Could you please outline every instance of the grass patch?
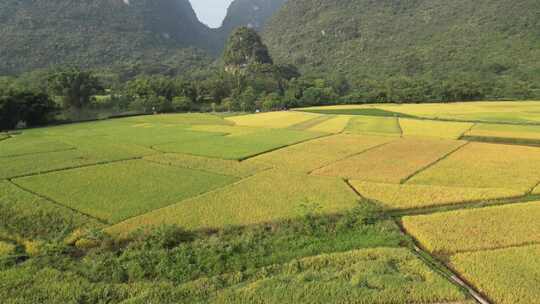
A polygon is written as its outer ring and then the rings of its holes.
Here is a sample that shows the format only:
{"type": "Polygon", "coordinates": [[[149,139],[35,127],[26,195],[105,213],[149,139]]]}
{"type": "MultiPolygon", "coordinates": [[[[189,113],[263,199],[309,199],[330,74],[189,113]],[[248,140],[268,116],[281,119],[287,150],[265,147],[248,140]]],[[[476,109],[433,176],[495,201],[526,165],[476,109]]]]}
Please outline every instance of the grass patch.
{"type": "Polygon", "coordinates": [[[231,160],[225,160],[181,154],[165,153],[167,154],[158,154],[142,158],[145,160],[162,164],[180,167],[189,169],[198,170],[233,176],[241,178],[250,176],[258,172],[271,168],[269,165],[256,161],[242,162],[231,160]]]}
{"type": "Polygon", "coordinates": [[[228,226],[241,226],[299,217],[306,213],[323,214],[333,214],[344,212],[357,206],[359,198],[339,179],[316,177],[309,177],[302,174],[293,174],[274,169],[263,172],[225,188],[214,191],[190,200],[183,201],[174,205],[133,218],[111,227],[108,231],[115,234],[125,234],[144,226],[158,226],[162,224],[175,224],[191,230],[215,228],[222,228],[228,226]]]}
{"type": "Polygon", "coordinates": [[[401,136],[401,129],[397,118],[393,117],[381,117],[359,116],[351,119],[348,125],[345,130],[346,132],[358,134],[368,134],[390,136],[401,136]]]}
{"type": "Polygon", "coordinates": [[[308,130],[314,132],[332,133],[334,134],[343,132],[348,125],[353,116],[339,115],[340,116],[333,117],[316,125],[309,128],[308,130]]]}
{"type": "Polygon", "coordinates": [[[321,167],[349,156],[388,142],[394,139],[387,137],[381,137],[342,134],[320,138],[310,141],[261,155],[247,161],[252,161],[265,163],[282,169],[303,172],[307,173],[321,167]]]}
{"type": "Polygon", "coordinates": [[[464,144],[465,142],[449,140],[435,140],[410,138],[397,140],[352,157],[339,161],[327,166],[314,171],[312,174],[326,176],[335,176],[350,179],[387,183],[400,183],[423,168],[433,163],[464,144]]]}
{"type": "Polygon", "coordinates": [[[10,140],[0,142],[0,158],[12,157],[33,154],[50,152],[59,151],[63,151],[73,149],[73,147],[69,145],[55,140],[50,138],[34,137],[27,137],[23,135],[12,136],[10,140]]]}
{"type": "Polygon", "coordinates": [[[227,117],[226,119],[240,126],[266,127],[267,128],[286,128],[311,120],[311,119],[319,117],[319,115],[310,113],[295,112],[291,111],[283,111],[279,112],[271,112],[255,114],[245,115],[241,116],[227,117]]]}
{"type": "Polygon", "coordinates": [[[77,229],[93,228],[102,226],[99,222],[69,209],[55,204],[21,189],[7,181],[0,181],[0,234],[6,237],[16,239],[32,239],[47,240],[65,237],[70,233],[77,229]]]}
{"type": "Polygon", "coordinates": [[[402,218],[404,227],[422,243],[428,250],[437,254],[447,255],[459,252],[492,249],[536,243],[540,243],[540,225],[537,220],[540,215],[540,203],[535,201],[530,203],[518,204],[454,211],[407,217],[402,218]]]}
{"type": "Polygon", "coordinates": [[[400,119],[399,122],[403,131],[403,136],[408,136],[433,137],[453,139],[459,139],[466,131],[470,129],[473,125],[472,123],[467,123],[447,122],[423,120],[405,119],[400,119]]]}
{"type": "Polygon", "coordinates": [[[157,164],[140,160],[136,160],[63,171],[17,179],[16,183],[26,188],[44,195],[60,203],[106,221],[113,223],[162,207],[225,185],[234,182],[236,178],[198,171],[157,164]]]}
{"type": "Polygon", "coordinates": [[[242,160],[266,152],[281,148],[307,140],[322,136],[322,134],[318,133],[279,129],[267,130],[258,132],[235,136],[227,136],[204,138],[161,145],[157,145],[155,149],[165,152],[180,153],[202,156],[225,159],[238,160],[242,160]]]}
{"type": "Polygon", "coordinates": [[[502,304],[531,303],[537,302],[540,297],[540,289],[538,289],[538,280],[540,277],[540,246],[525,246],[527,247],[512,248],[497,250],[458,254],[451,258],[451,263],[452,267],[458,270],[466,279],[477,287],[482,292],[488,295],[494,302],[502,304]]]}
{"type": "Polygon", "coordinates": [[[492,188],[503,188],[519,190],[524,194],[537,185],[540,180],[540,150],[536,148],[519,146],[478,143],[470,143],[453,154],[412,178],[409,183],[418,184],[437,185],[455,187],[492,188]]]}
{"type": "Polygon", "coordinates": [[[0,241],[0,258],[13,254],[15,252],[16,246],[10,243],[8,243],[0,241]]]}
{"type": "Polygon", "coordinates": [[[428,185],[394,184],[376,183],[357,181],[350,181],[354,188],[364,197],[377,202],[387,210],[406,210],[416,208],[423,208],[473,202],[488,201],[496,199],[517,197],[521,195],[520,191],[496,188],[464,188],[448,187],[428,185]]]}

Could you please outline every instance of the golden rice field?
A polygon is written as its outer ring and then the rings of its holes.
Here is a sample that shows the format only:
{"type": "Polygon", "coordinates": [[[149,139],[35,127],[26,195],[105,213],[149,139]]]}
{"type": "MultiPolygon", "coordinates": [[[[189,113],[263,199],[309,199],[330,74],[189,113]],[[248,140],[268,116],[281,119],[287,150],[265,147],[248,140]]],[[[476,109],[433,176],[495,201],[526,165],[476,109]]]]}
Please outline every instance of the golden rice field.
{"type": "Polygon", "coordinates": [[[218,189],[192,199],[181,201],[174,205],[132,218],[111,227],[107,231],[116,234],[124,234],[131,232],[140,227],[164,224],[176,224],[189,229],[198,229],[221,228],[226,226],[245,225],[255,224],[297,217],[307,213],[324,214],[337,214],[358,206],[359,199],[351,189],[339,179],[333,178],[306,176],[302,174],[285,172],[278,169],[274,169],[260,173],[224,188],[218,189]]]}
{"type": "Polygon", "coordinates": [[[537,245],[533,246],[528,246],[494,250],[474,252],[458,254],[452,257],[450,262],[451,266],[461,273],[465,279],[472,283],[495,303],[506,304],[522,304],[537,303],[540,298],[540,289],[538,288],[540,273],[540,246],[537,245]]]}
{"type": "Polygon", "coordinates": [[[458,139],[474,125],[471,123],[448,122],[438,121],[422,120],[412,119],[406,119],[400,118],[399,122],[402,128],[403,136],[408,136],[433,137],[453,139],[458,139]]]}
{"type": "MultiPolygon", "coordinates": [[[[354,297],[360,303],[468,303],[473,303],[470,296],[442,274],[454,272],[494,303],[536,303],[538,298],[540,246],[540,146],[540,102],[494,102],[398,105],[394,104],[331,106],[278,112],[223,116],[203,113],[152,115],[33,129],[8,134],[0,133],[0,257],[17,251],[31,259],[40,254],[40,246],[52,240],[73,250],[77,263],[99,258],[102,248],[84,257],[94,238],[103,234],[123,242],[129,233],[175,224],[187,234],[178,247],[144,251],[144,266],[130,264],[133,256],[120,254],[131,245],[109,254],[127,263],[114,266],[126,273],[97,275],[102,269],[84,268],[84,280],[126,287],[137,274],[151,282],[156,270],[177,280],[179,275],[198,273],[200,277],[174,283],[178,295],[197,294],[201,303],[234,303],[239,299],[249,304],[262,297],[272,303],[302,303],[347,303],[354,297]],[[444,266],[424,262],[418,257],[430,255],[444,266]],[[215,273],[210,276],[193,267],[201,263],[215,273]],[[410,237],[425,251],[421,256],[414,253],[410,237]],[[184,266],[170,269],[163,262],[184,261],[184,266]],[[276,239],[269,240],[283,226],[289,227],[276,239]],[[258,264],[243,265],[251,259],[269,262],[258,264]],[[233,241],[231,231],[246,233],[233,241]],[[159,251],[162,255],[157,261],[148,258],[159,251]],[[186,240],[203,234],[208,240],[186,240]],[[301,252],[289,255],[290,246],[301,252]],[[401,235],[399,223],[409,236],[401,235]]],[[[16,283],[23,275],[0,262],[0,279],[16,283]]],[[[59,281],[58,270],[48,269],[38,275],[46,280],[59,281]]],[[[142,303],[155,301],[147,291],[136,296],[142,303]]],[[[114,264],[106,258],[97,261],[106,268],[114,264]]],[[[0,296],[13,295],[0,289],[0,296]]],[[[147,290],[135,285],[128,288],[147,290]]],[[[170,237],[166,232],[158,237],[170,237]]]]}
{"type": "Polygon", "coordinates": [[[526,193],[536,186],[540,180],[540,149],[532,147],[509,145],[478,143],[469,143],[448,157],[410,179],[408,183],[416,184],[437,185],[455,187],[500,188],[514,189],[526,193]]]}
{"type": "Polygon", "coordinates": [[[540,223],[536,220],[540,214],[540,201],[520,204],[513,204],[475,209],[469,209],[447,212],[434,213],[429,215],[407,216],[402,219],[404,228],[415,236],[426,249],[437,254],[453,254],[459,252],[493,249],[524,245],[536,243],[540,243],[540,223]]]}
{"type": "Polygon", "coordinates": [[[497,199],[517,197],[521,196],[520,191],[500,188],[470,188],[448,187],[432,185],[396,184],[365,182],[363,181],[352,180],[350,182],[357,191],[364,197],[374,201],[389,210],[403,210],[469,203],[472,202],[489,201],[497,199]]]}
{"type": "Polygon", "coordinates": [[[393,141],[360,154],[336,162],[329,165],[313,171],[314,175],[339,177],[347,179],[387,183],[400,183],[413,175],[419,171],[434,163],[465,144],[465,142],[460,141],[436,139],[407,138],[393,141]]]}
{"type": "Polygon", "coordinates": [[[320,116],[318,114],[288,111],[286,112],[274,112],[258,114],[254,114],[241,116],[228,117],[226,120],[240,126],[251,126],[255,127],[276,128],[285,128],[290,127],[296,124],[302,123],[320,116]]]}
{"type": "Polygon", "coordinates": [[[324,137],[275,151],[263,154],[247,161],[249,163],[253,161],[259,163],[263,163],[286,170],[297,171],[307,173],[322,167],[356,154],[361,153],[367,150],[387,143],[393,140],[392,138],[347,134],[341,134],[337,135],[324,137]]]}

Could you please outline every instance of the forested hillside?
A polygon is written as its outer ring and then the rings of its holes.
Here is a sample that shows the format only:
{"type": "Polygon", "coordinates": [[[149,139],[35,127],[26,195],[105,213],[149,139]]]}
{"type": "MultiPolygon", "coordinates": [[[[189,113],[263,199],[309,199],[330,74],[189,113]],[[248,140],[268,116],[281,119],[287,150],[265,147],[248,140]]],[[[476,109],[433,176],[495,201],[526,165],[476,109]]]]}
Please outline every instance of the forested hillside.
{"type": "Polygon", "coordinates": [[[451,1],[433,0],[290,0],[267,25],[264,34],[265,41],[276,61],[290,62],[299,66],[303,72],[338,73],[347,75],[351,78],[385,78],[389,76],[402,75],[416,78],[441,79],[455,75],[486,80],[490,78],[506,78],[536,83],[540,82],[540,0],[455,0],[451,1]]]}
{"type": "Polygon", "coordinates": [[[134,64],[144,62],[151,64],[168,64],[179,70],[183,70],[208,63],[207,55],[198,49],[215,49],[215,33],[199,22],[188,0],[93,0],[89,1],[59,0],[35,1],[5,0],[0,3],[0,74],[14,73],[57,65],[70,64],[89,67],[101,67],[113,64],[134,64]]]}
{"type": "Polygon", "coordinates": [[[257,30],[261,30],[270,18],[284,5],[287,0],[236,0],[231,3],[226,17],[221,28],[222,32],[230,33],[235,28],[241,26],[247,26],[257,30]]]}

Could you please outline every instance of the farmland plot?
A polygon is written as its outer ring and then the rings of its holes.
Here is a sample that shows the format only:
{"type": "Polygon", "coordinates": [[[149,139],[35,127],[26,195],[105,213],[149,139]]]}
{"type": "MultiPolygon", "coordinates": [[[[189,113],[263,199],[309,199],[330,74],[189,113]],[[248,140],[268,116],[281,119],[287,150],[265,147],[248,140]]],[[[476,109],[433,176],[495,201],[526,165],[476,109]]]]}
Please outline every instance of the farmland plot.
{"type": "Polygon", "coordinates": [[[403,136],[437,137],[439,138],[458,139],[468,130],[474,125],[470,123],[444,122],[440,121],[418,120],[412,119],[400,119],[399,122],[403,131],[403,136]]]}
{"type": "Polygon", "coordinates": [[[340,133],[345,130],[353,116],[347,115],[338,115],[340,116],[333,117],[310,128],[308,130],[313,132],[332,133],[340,133]]]}
{"type": "MultiPolygon", "coordinates": [[[[266,267],[248,277],[243,284],[235,285],[221,291],[213,298],[209,299],[207,303],[251,303],[264,298],[264,303],[350,303],[367,304],[376,303],[380,304],[389,303],[426,303],[466,301],[466,297],[458,288],[441,277],[430,269],[406,249],[400,248],[374,248],[340,253],[328,254],[296,260],[288,264],[266,267]]],[[[227,281],[224,277],[222,281],[227,281]]]]}
{"type": "Polygon", "coordinates": [[[179,153],[233,160],[242,160],[263,153],[322,136],[323,134],[319,133],[279,129],[265,130],[259,132],[246,134],[235,136],[218,136],[205,138],[195,139],[191,141],[183,141],[160,145],[153,147],[157,150],[164,152],[179,153]]]}
{"type": "Polygon", "coordinates": [[[362,116],[358,116],[351,119],[345,131],[356,134],[366,134],[388,136],[401,136],[401,129],[399,125],[398,119],[395,117],[362,116]]]}
{"type": "Polygon", "coordinates": [[[519,190],[525,193],[535,187],[540,180],[540,149],[531,147],[478,143],[470,143],[450,156],[412,178],[408,183],[415,184],[438,185],[456,187],[495,188],[503,188],[519,190]]]}
{"type": "Polygon", "coordinates": [[[540,126],[526,125],[514,125],[492,124],[478,124],[467,133],[466,136],[475,139],[481,139],[495,141],[509,142],[529,144],[531,143],[540,144],[540,126]]]}
{"type": "Polygon", "coordinates": [[[5,141],[0,141],[0,158],[12,157],[19,156],[42,153],[69,150],[74,149],[74,147],[51,138],[29,137],[22,135],[17,135],[5,141]]]}
{"type": "Polygon", "coordinates": [[[313,212],[319,214],[333,214],[343,212],[357,206],[359,198],[339,179],[320,177],[311,177],[300,174],[292,174],[275,169],[260,173],[234,184],[189,200],[182,201],[169,207],[158,210],[130,219],[112,227],[108,231],[117,234],[124,234],[144,226],[152,226],[164,224],[176,224],[189,229],[220,228],[231,225],[248,225],[298,217],[313,212]]]}
{"type": "Polygon", "coordinates": [[[441,254],[452,254],[458,252],[492,249],[536,243],[540,243],[540,224],[537,219],[540,215],[540,202],[530,202],[532,203],[517,204],[437,213],[429,215],[410,216],[402,218],[404,227],[422,243],[429,251],[441,254]]]}
{"type": "Polygon", "coordinates": [[[283,111],[281,112],[272,112],[256,114],[245,115],[239,116],[227,117],[226,120],[230,121],[240,126],[251,126],[255,127],[276,128],[285,128],[290,127],[297,124],[305,122],[321,116],[318,114],[308,113],[288,111],[283,111]]]}
{"type": "Polygon", "coordinates": [[[176,166],[189,169],[211,172],[213,173],[233,176],[241,178],[250,176],[258,172],[269,169],[272,167],[262,162],[254,161],[249,161],[242,162],[231,160],[226,160],[181,154],[169,153],[164,154],[158,154],[145,157],[142,159],[149,161],[167,165],[176,166]]]}
{"type": "Polygon", "coordinates": [[[540,298],[540,289],[538,288],[540,280],[540,245],[502,249],[458,254],[452,257],[450,262],[453,268],[457,270],[470,282],[476,286],[479,290],[488,295],[495,303],[506,304],[522,304],[537,303],[540,298]]]}
{"type": "Polygon", "coordinates": [[[55,204],[47,200],[25,191],[7,181],[0,181],[0,233],[4,238],[25,239],[50,239],[58,237],[67,232],[68,233],[77,229],[102,227],[100,223],[90,218],[64,207],[55,204]]]}
{"type": "Polygon", "coordinates": [[[399,183],[405,180],[418,171],[430,165],[465,144],[465,142],[449,140],[435,140],[410,138],[397,140],[357,155],[337,162],[314,171],[312,174],[326,176],[335,176],[350,179],[387,183],[399,183]]]}
{"type": "Polygon", "coordinates": [[[120,119],[120,121],[125,122],[140,124],[146,123],[155,124],[182,125],[233,125],[233,123],[223,118],[216,115],[200,113],[191,113],[187,114],[166,114],[154,115],[138,116],[120,119]]]}
{"type": "Polygon", "coordinates": [[[473,202],[494,200],[494,199],[518,197],[522,194],[519,191],[499,188],[466,188],[450,187],[427,185],[401,184],[373,183],[371,182],[351,181],[352,185],[362,196],[379,203],[386,209],[391,210],[404,210],[416,208],[422,208],[473,202]]]}
{"type": "Polygon", "coordinates": [[[252,161],[265,163],[287,170],[297,171],[306,173],[352,155],[386,143],[395,139],[388,137],[382,137],[340,134],[335,136],[324,137],[275,151],[263,154],[247,161],[252,161]]]}
{"type": "Polygon", "coordinates": [[[19,185],[44,195],[62,204],[105,221],[113,223],[192,197],[233,182],[237,179],[227,176],[157,164],[140,160],[129,161],[56,172],[17,179],[14,181],[19,185]]]}

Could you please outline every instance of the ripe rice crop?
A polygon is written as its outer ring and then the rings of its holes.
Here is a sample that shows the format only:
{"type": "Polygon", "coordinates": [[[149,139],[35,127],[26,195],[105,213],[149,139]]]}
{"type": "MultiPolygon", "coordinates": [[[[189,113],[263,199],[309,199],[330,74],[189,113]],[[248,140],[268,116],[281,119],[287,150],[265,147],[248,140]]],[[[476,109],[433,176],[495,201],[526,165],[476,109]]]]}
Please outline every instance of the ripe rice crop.
{"type": "Polygon", "coordinates": [[[461,137],[466,131],[470,129],[473,125],[472,123],[464,123],[450,122],[434,121],[410,119],[400,119],[399,122],[403,131],[403,136],[418,136],[435,137],[453,139],[457,139],[461,137]]]}
{"type": "Polygon", "coordinates": [[[495,199],[515,197],[522,195],[519,191],[496,188],[464,188],[448,187],[428,185],[394,184],[376,183],[357,181],[350,181],[354,188],[364,197],[377,202],[386,209],[393,210],[403,210],[415,208],[421,208],[480,201],[487,201],[495,199]]]}
{"type": "Polygon", "coordinates": [[[181,153],[209,157],[225,159],[240,160],[244,159],[266,152],[322,136],[323,134],[319,133],[279,129],[272,129],[252,133],[234,136],[219,136],[209,137],[187,141],[181,141],[168,144],[158,145],[154,147],[157,150],[164,152],[181,153]]]}
{"type": "Polygon", "coordinates": [[[231,160],[225,160],[188,155],[167,153],[168,154],[158,154],[142,158],[145,160],[158,163],[190,169],[197,170],[238,177],[245,177],[250,176],[258,172],[271,168],[271,166],[256,161],[242,162],[231,160]]]}
{"type": "Polygon", "coordinates": [[[156,124],[154,123],[165,124],[193,125],[232,125],[233,123],[220,117],[216,115],[200,113],[191,113],[187,114],[168,114],[150,115],[138,116],[120,119],[120,121],[124,122],[137,123],[149,123],[156,124]]]}
{"type": "Polygon", "coordinates": [[[98,227],[102,226],[98,222],[90,218],[66,208],[57,205],[43,198],[37,196],[21,189],[7,181],[0,181],[0,234],[10,238],[19,239],[51,239],[60,236],[66,232],[70,232],[76,229],[98,227]]]}
{"type": "Polygon", "coordinates": [[[540,215],[540,202],[531,202],[533,203],[515,204],[475,209],[462,210],[424,215],[403,217],[403,226],[422,243],[429,251],[439,254],[452,254],[458,252],[482,250],[536,243],[540,243],[540,224],[537,219],[540,215]]]}
{"type": "Polygon", "coordinates": [[[333,117],[328,120],[322,122],[308,129],[308,130],[313,132],[332,133],[341,133],[348,125],[353,116],[347,115],[338,115],[340,116],[333,117]]]}
{"type": "Polygon", "coordinates": [[[19,185],[48,197],[64,205],[98,218],[113,223],[192,197],[233,182],[237,179],[232,177],[153,163],[141,160],[128,161],[56,172],[17,179],[14,181],[19,185]]]}
{"type": "Polygon", "coordinates": [[[275,151],[263,154],[253,158],[254,161],[264,163],[287,170],[297,171],[306,173],[349,156],[388,142],[395,139],[388,137],[365,136],[348,134],[333,135],[335,136],[324,137],[275,151]]]}
{"type": "Polygon", "coordinates": [[[0,257],[9,255],[13,253],[15,249],[15,246],[12,244],[0,241],[0,257]]]}
{"type": "Polygon", "coordinates": [[[540,195],[540,185],[537,186],[537,187],[533,189],[532,194],[535,195],[540,195]]]}
{"type": "MultiPolygon", "coordinates": [[[[405,303],[454,303],[468,300],[462,291],[432,270],[405,248],[375,248],[321,255],[295,260],[286,264],[265,267],[253,273],[243,275],[243,284],[232,284],[227,288],[219,290],[217,294],[204,302],[209,303],[248,303],[259,302],[258,299],[264,299],[264,303],[351,303],[364,304],[405,303]]],[[[216,278],[215,282],[230,282],[232,274],[216,278]]],[[[184,285],[186,289],[200,289],[200,282],[184,285]]]]}
{"type": "Polygon", "coordinates": [[[358,205],[358,198],[355,194],[345,183],[338,179],[306,176],[302,174],[293,174],[274,169],[260,173],[224,188],[219,189],[189,200],[182,201],[178,203],[125,221],[107,230],[113,233],[122,234],[130,232],[140,227],[167,224],[175,224],[190,229],[220,228],[231,225],[246,225],[269,222],[302,216],[307,212],[313,212],[319,214],[331,214],[343,212],[358,205]]]}
{"type": "Polygon", "coordinates": [[[321,116],[317,114],[289,111],[282,111],[280,112],[272,112],[231,117],[227,117],[226,120],[233,122],[237,125],[244,126],[262,127],[271,128],[286,128],[309,120],[321,116]]]}
{"type": "Polygon", "coordinates": [[[466,134],[467,136],[482,137],[487,137],[509,139],[523,139],[540,140],[540,126],[536,125],[519,125],[497,124],[477,124],[466,134]]]}
{"type": "Polygon", "coordinates": [[[189,130],[200,132],[210,132],[223,134],[227,134],[227,136],[235,136],[249,134],[265,130],[257,127],[241,126],[237,126],[217,125],[193,125],[189,130]]]}
{"type": "Polygon", "coordinates": [[[395,117],[387,117],[365,116],[358,116],[351,119],[346,129],[346,133],[347,132],[358,134],[371,134],[375,135],[396,136],[401,136],[401,129],[399,125],[398,119],[395,117]]]}
{"type": "Polygon", "coordinates": [[[368,151],[337,162],[314,171],[313,174],[327,176],[335,176],[350,179],[387,183],[399,183],[423,168],[435,162],[447,154],[463,145],[465,142],[450,140],[409,138],[394,141],[382,146],[372,149],[368,151]]]}
{"type": "Polygon", "coordinates": [[[294,125],[293,125],[287,128],[293,130],[306,130],[310,128],[320,124],[333,118],[333,116],[327,115],[321,115],[310,119],[294,125]]]}
{"type": "Polygon", "coordinates": [[[408,183],[460,187],[489,188],[501,188],[514,189],[526,193],[536,186],[540,179],[540,149],[531,147],[478,143],[470,143],[453,154],[412,178],[408,183]]]}
{"type": "Polygon", "coordinates": [[[540,278],[540,246],[527,246],[522,247],[458,254],[451,258],[451,263],[452,267],[458,270],[464,278],[470,282],[482,292],[490,297],[494,303],[507,304],[524,304],[537,303],[540,298],[540,290],[538,286],[540,278]]]}

